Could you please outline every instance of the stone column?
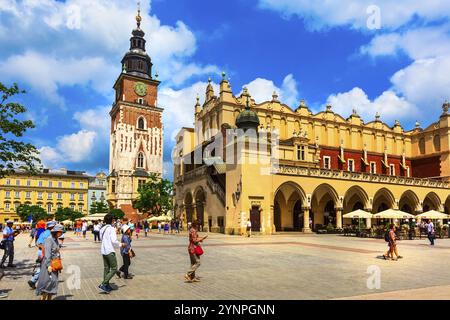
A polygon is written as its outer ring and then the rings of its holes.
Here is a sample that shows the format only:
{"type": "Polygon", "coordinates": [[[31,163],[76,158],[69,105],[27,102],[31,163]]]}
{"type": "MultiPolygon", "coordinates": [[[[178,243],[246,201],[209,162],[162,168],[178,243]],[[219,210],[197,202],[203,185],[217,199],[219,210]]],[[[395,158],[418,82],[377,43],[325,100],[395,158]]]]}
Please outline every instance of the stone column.
{"type": "Polygon", "coordinates": [[[342,215],[343,209],[341,208],[336,208],[336,228],[337,228],[341,229],[342,227],[342,215]]]}
{"type": "Polygon", "coordinates": [[[304,227],[302,231],[305,233],[310,233],[312,232],[310,226],[309,227],[310,219],[310,208],[303,208],[303,215],[304,223],[304,227]]]}

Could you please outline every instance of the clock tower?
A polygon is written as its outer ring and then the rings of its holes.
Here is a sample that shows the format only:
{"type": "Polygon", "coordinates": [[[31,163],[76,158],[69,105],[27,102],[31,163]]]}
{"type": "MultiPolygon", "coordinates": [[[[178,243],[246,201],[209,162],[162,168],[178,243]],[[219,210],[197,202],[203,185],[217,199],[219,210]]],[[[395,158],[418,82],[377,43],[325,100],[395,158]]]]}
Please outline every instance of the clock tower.
{"type": "Polygon", "coordinates": [[[133,207],[133,202],[138,196],[137,190],[140,185],[146,182],[149,175],[153,173],[161,176],[163,167],[163,134],[162,115],[163,109],[158,107],[157,100],[157,90],[160,83],[157,79],[152,77],[152,62],[146,51],[145,33],[140,27],[141,23],[140,8],[136,17],[137,26],[132,32],[129,51],[125,54],[122,60],[122,71],[114,85],[115,93],[115,101],[110,112],[111,120],[109,173],[108,182],[108,202],[111,207],[122,209],[129,218],[136,219],[138,212],[133,207]]]}

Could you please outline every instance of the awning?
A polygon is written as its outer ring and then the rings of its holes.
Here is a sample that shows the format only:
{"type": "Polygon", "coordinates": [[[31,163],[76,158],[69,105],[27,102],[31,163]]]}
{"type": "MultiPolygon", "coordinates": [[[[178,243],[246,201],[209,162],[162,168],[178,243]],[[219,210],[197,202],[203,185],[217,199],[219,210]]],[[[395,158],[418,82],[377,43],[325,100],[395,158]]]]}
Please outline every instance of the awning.
{"type": "Polygon", "coordinates": [[[372,217],[374,218],[393,219],[408,219],[415,218],[415,216],[411,214],[399,210],[389,209],[384,211],[383,211],[373,215],[372,217]]]}
{"type": "Polygon", "coordinates": [[[425,219],[440,219],[438,220],[445,219],[449,219],[450,217],[449,215],[434,210],[430,210],[430,211],[417,215],[416,218],[425,219]]]}
{"type": "Polygon", "coordinates": [[[372,218],[373,215],[370,213],[359,209],[346,214],[345,214],[341,217],[345,218],[358,219],[361,219],[372,218]]]}

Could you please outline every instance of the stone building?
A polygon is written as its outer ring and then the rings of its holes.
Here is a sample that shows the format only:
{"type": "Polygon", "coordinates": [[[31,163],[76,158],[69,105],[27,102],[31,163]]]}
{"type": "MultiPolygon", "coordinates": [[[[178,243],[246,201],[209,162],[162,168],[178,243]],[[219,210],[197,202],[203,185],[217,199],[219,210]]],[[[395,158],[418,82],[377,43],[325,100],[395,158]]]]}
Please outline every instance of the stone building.
{"type": "Polygon", "coordinates": [[[215,93],[211,84],[207,85],[204,104],[197,103],[194,108],[195,128],[181,128],[177,136],[177,145],[173,155],[175,160],[174,164],[175,208],[176,215],[188,222],[196,219],[212,231],[238,235],[249,218],[252,223],[252,230],[268,234],[278,231],[294,230],[308,232],[330,224],[340,228],[344,222],[341,215],[356,209],[362,209],[375,213],[390,208],[399,209],[414,214],[432,209],[450,212],[450,125],[449,102],[443,105],[442,114],[438,120],[422,129],[418,122],[415,127],[406,131],[397,120],[392,127],[382,121],[378,113],[374,120],[366,122],[355,111],[347,118],[335,113],[329,104],[324,111],[313,114],[303,100],[294,110],[281,102],[275,92],[271,100],[256,104],[246,88],[239,96],[233,95],[229,81],[224,77],[220,84],[220,92],[215,93]],[[236,127],[252,133],[240,135],[236,127]]]}
{"type": "Polygon", "coordinates": [[[89,178],[88,201],[88,212],[90,213],[91,208],[92,204],[97,202],[101,202],[107,205],[106,197],[107,191],[107,177],[105,173],[103,172],[98,172],[95,177],[91,177],[89,178]]]}
{"type": "Polygon", "coordinates": [[[138,213],[132,205],[137,196],[138,187],[147,181],[149,174],[154,173],[160,176],[162,172],[163,162],[163,143],[162,108],[158,107],[157,98],[157,89],[160,83],[157,79],[157,75],[153,76],[151,59],[146,52],[146,43],[144,31],[140,29],[141,19],[140,10],[136,18],[137,26],[132,32],[132,36],[130,40],[130,49],[122,59],[122,72],[119,76],[114,86],[116,94],[114,103],[110,112],[111,120],[110,147],[110,173],[108,177],[108,188],[107,201],[111,207],[122,209],[129,218],[138,213]]]}

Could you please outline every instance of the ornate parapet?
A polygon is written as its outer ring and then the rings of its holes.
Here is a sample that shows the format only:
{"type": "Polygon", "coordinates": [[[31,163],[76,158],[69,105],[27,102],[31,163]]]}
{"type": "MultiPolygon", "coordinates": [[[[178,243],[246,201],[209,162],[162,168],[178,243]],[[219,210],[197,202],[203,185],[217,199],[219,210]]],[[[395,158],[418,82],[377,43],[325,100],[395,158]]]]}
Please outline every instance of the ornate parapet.
{"type": "Polygon", "coordinates": [[[336,170],[302,167],[284,165],[280,165],[272,170],[273,174],[317,177],[331,179],[349,180],[353,181],[372,182],[388,184],[393,184],[411,186],[426,187],[450,189],[450,182],[445,180],[430,179],[424,178],[417,178],[393,176],[375,174],[356,172],[352,172],[336,170]]]}

